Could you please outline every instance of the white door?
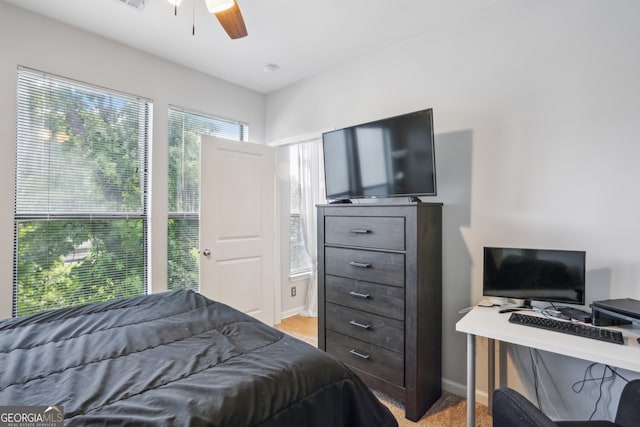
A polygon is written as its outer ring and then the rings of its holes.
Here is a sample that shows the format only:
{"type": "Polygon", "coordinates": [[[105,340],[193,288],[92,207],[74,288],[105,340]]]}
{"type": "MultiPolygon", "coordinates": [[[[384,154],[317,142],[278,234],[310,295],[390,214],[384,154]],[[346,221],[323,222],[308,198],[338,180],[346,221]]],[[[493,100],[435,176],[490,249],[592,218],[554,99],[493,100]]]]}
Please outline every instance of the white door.
{"type": "Polygon", "coordinates": [[[201,147],[200,259],[200,293],[212,299],[224,303],[253,316],[270,325],[274,325],[275,313],[275,229],[274,213],[275,199],[274,182],[275,178],[274,149],[260,144],[237,142],[210,136],[203,136],[201,147]]]}

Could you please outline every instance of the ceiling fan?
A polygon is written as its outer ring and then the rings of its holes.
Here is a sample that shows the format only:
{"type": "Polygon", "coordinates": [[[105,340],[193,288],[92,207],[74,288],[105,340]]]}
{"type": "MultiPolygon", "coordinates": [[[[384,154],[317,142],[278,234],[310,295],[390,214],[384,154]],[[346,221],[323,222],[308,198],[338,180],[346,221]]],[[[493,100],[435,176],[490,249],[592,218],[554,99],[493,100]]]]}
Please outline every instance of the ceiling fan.
{"type": "MultiPolygon", "coordinates": [[[[235,0],[205,0],[206,5],[209,12],[215,14],[218,20],[231,39],[237,39],[247,36],[247,32],[243,17],[239,8],[235,0]]],[[[177,8],[183,0],[167,0],[172,4],[173,4],[177,14],[177,8]]]]}

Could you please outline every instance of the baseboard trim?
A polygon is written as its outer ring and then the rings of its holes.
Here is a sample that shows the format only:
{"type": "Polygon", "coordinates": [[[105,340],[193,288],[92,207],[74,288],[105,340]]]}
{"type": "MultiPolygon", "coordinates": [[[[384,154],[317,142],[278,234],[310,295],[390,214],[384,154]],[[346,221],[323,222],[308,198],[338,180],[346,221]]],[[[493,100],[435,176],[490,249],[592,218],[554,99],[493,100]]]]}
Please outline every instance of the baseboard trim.
{"type": "MultiPolygon", "coordinates": [[[[466,385],[442,378],[442,388],[446,391],[458,396],[466,398],[467,389],[466,385]]],[[[476,402],[481,404],[488,405],[488,396],[487,392],[483,391],[476,390],[476,402]]]]}
{"type": "Polygon", "coordinates": [[[285,311],[281,313],[281,319],[283,319],[297,315],[303,312],[304,310],[304,306],[299,306],[286,311],[285,311]]]}

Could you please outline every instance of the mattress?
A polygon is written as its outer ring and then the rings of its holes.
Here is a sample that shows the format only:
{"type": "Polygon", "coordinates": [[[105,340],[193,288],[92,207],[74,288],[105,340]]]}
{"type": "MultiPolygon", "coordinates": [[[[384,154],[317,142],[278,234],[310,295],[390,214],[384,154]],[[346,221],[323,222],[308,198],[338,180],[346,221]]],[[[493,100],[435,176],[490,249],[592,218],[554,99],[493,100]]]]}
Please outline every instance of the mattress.
{"type": "Polygon", "coordinates": [[[355,374],[331,356],[310,345],[276,330],[241,312],[191,291],[181,290],[9,319],[0,323],[0,405],[55,405],[63,408],[65,425],[154,426],[397,426],[395,419],[355,374]]]}

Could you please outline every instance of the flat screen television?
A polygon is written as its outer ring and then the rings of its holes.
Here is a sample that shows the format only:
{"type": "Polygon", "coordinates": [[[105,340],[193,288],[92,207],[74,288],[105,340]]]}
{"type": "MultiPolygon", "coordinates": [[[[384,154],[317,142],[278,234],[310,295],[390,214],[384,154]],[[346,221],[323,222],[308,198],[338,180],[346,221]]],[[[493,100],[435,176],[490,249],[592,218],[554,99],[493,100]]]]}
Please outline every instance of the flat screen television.
{"type": "Polygon", "coordinates": [[[433,196],[437,194],[436,183],[433,122],[432,108],[323,133],[323,141],[326,193],[327,199],[340,199],[344,200],[364,198],[433,196]]]}
{"type": "Polygon", "coordinates": [[[521,299],[525,300],[525,306],[530,306],[530,300],[568,303],[585,305],[585,261],[586,255],[584,251],[536,249],[491,247],[484,247],[483,295],[499,297],[521,299]]]}

